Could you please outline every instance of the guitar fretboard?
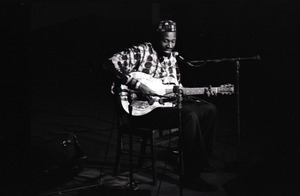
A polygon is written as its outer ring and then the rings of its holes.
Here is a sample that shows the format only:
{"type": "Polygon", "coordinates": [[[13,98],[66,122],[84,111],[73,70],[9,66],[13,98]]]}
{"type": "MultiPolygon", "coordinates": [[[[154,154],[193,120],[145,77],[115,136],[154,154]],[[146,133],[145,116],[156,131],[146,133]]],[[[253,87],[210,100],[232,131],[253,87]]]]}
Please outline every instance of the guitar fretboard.
{"type": "Polygon", "coordinates": [[[219,90],[218,87],[206,88],[202,87],[204,88],[184,88],[182,89],[184,94],[188,95],[192,95],[205,94],[206,91],[210,91],[216,93],[218,93],[219,90]]]}

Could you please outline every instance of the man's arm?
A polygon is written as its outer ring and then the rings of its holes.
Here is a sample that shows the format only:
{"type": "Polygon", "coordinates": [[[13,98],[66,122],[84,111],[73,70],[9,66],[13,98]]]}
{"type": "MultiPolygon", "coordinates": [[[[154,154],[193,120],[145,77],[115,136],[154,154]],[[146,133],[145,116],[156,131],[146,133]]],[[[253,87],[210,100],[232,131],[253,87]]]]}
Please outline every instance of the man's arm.
{"type": "Polygon", "coordinates": [[[130,89],[134,89],[139,90],[142,92],[149,94],[153,93],[153,91],[148,87],[140,82],[136,79],[129,75],[133,71],[133,69],[137,67],[139,62],[142,59],[137,59],[132,57],[141,56],[135,51],[139,51],[135,49],[137,48],[131,48],[121,52],[117,53],[103,63],[103,65],[104,69],[108,70],[113,73],[114,76],[119,80],[121,84],[127,85],[130,89]]]}

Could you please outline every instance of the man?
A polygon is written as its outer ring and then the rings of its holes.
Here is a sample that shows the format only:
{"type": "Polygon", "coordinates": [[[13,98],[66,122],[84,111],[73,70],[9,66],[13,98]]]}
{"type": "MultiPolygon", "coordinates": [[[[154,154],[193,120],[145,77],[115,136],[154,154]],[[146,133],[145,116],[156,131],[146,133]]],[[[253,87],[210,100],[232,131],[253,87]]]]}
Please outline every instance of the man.
{"type": "MultiPolygon", "coordinates": [[[[215,191],[217,187],[201,179],[200,173],[212,169],[209,164],[209,158],[212,154],[213,150],[213,141],[216,128],[217,111],[214,105],[202,100],[193,101],[188,97],[184,97],[181,109],[181,119],[179,119],[178,110],[176,106],[165,107],[166,102],[160,103],[162,107],[156,107],[148,111],[144,114],[140,114],[140,111],[134,111],[129,100],[133,97],[128,97],[128,112],[133,123],[144,126],[165,128],[176,127],[181,121],[182,144],[184,172],[182,185],[202,191],[215,191]]],[[[144,80],[142,76],[158,79],[164,85],[178,86],[182,87],[181,81],[181,77],[177,61],[178,52],[174,51],[176,44],[176,23],[171,20],[162,20],[157,27],[157,42],[150,43],[148,42],[129,48],[115,54],[104,63],[104,67],[109,70],[118,78],[118,82],[123,86],[141,93],[146,96],[143,97],[149,105],[156,105],[152,103],[162,101],[153,99],[150,95],[164,95],[160,91],[155,88],[159,85],[151,85],[151,80],[144,80]],[[132,73],[143,73],[142,75],[136,74],[132,73]]]]}

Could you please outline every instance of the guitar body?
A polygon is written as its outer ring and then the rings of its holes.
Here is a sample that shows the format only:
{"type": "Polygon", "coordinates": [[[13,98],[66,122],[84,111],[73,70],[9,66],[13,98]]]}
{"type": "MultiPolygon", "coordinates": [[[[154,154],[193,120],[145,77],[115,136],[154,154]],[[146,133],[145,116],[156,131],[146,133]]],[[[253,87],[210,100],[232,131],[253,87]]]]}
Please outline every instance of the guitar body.
{"type": "Polygon", "coordinates": [[[164,85],[161,79],[155,78],[149,75],[142,72],[133,72],[129,74],[142,83],[146,85],[151,89],[153,89],[156,95],[144,95],[138,92],[131,90],[125,85],[121,85],[121,92],[119,95],[121,104],[123,109],[129,114],[136,116],[140,116],[146,114],[150,112],[154,109],[160,107],[173,107],[177,104],[171,101],[169,102],[162,101],[165,99],[170,98],[175,95],[171,92],[173,92],[173,85],[164,85]],[[168,97],[162,97],[166,95],[168,97]]]}
{"type": "MultiPolygon", "coordinates": [[[[129,74],[132,75],[131,76],[147,86],[154,91],[154,94],[148,95],[142,94],[141,92],[130,89],[125,85],[120,85],[121,91],[119,94],[121,106],[127,113],[133,116],[141,116],[146,114],[159,107],[172,107],[176,106],[177,102],[177,98],[176,97],[174,92],[173,94],[173,89],[175,85],[171,84],[163,84],[163,79],[158,78],[154,78],[151,76],[142,72],[133,72],[129,74]]],[[[235,91],[233,85],[227,84],[229,85],[222,85],[219,87],[211,87],[189,88],[180,88],[181,92],[186,95],[198,95],[205,94],[208,92],[211,94],[231,94],[235,91]]]]}

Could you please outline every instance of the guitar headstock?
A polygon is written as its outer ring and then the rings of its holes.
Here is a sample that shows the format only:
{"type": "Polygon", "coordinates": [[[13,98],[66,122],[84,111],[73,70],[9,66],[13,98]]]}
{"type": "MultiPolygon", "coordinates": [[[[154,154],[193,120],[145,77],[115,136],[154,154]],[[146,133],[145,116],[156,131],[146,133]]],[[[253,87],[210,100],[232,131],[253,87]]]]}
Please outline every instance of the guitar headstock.
{"type": "Polygon", "coordinates": [[[219,88],[219,89],[218,93],[220,94],[229,95],[234,93],[234,85],[230,84],[223,84],[225,85],[221,85],[219,88]]]}

